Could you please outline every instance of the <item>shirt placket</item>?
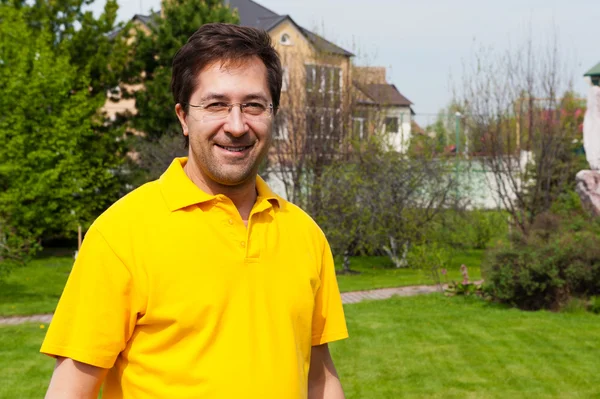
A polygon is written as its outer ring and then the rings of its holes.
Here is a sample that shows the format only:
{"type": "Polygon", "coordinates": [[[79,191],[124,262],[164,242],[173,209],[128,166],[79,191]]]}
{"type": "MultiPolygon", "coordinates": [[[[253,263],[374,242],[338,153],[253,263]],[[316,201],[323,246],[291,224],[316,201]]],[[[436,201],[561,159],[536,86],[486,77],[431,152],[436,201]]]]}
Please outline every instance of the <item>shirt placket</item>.
{"type": "Polygon", "coordinates": [[[257,201],[250,214],[246,231],[246,261],[249,262],[256,261],[260,258],[262,250],[261,246],[263,241],[261,236],[267,232],[263,231],[266,227],[264,223],[257,223],[264,215],[267,212],[272,208],[272,204],[266,199],[257,201]]]}

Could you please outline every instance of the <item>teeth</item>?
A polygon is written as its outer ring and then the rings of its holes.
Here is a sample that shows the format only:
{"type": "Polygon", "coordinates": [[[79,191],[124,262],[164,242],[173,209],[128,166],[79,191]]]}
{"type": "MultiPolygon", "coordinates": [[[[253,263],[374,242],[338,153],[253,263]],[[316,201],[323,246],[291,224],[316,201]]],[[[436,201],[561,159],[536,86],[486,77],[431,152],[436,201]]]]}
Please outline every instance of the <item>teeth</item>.
{"type": "Polygon", "coordinates": [[[241,147],[233,147],[219,146],[222,148],[228,150],[226,151],[237,152],[241,152],[248,148],[249,148],[249,146],[241,147]]]}

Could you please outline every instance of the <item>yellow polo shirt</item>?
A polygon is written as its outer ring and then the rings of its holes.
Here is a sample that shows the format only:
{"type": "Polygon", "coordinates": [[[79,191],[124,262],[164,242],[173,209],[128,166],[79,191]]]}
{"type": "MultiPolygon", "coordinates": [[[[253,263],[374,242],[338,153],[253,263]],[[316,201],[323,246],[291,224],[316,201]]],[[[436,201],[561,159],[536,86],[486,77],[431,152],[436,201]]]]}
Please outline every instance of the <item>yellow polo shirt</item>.
{"type": "Polygon", "coordinates": [[[223,195],[209,195],[200,190],[184,173],[185,158],[175,160],[159,180],[146,184],[118,201],[94,222],[87,234],[41,349],[45,354],[66,357],[110,370],[103,389],[103,399],[122,398],[262,398],[306,398],[311,346],[348,337],[330,249],[322,231],[302,210],[272,193],[264,181],[257,177],[258,198],[251,212],[247,229],[232,201],[223,195]]]}

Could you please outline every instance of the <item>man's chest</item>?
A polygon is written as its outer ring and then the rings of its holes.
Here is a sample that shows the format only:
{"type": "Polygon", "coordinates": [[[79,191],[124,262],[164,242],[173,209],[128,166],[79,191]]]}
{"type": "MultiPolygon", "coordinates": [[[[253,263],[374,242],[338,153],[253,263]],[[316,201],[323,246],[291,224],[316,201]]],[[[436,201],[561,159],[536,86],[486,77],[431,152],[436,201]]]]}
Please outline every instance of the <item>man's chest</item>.
{"type": "Polygon", "coordinates": [[[311,239],[286,226],[276,222],[269,214],[253,215],[247,228],[240,219],[226,214],[213,213],[209,216],[197,213],[180,220],[174,219],[168,229],[156,230],[150,229],[146,232],[147,250],[137,261],[139,270],[143,270],[147,276],[147,302],[146,313],[139,321],[143,324],[175,324],[184,329],[220,328],[231,323],[242,328],[250,327],[255,320],[268,319],[276,323],[310,323],[314,304],[314,296],[320,285],[319,276],[321,255],[311,239]]]}

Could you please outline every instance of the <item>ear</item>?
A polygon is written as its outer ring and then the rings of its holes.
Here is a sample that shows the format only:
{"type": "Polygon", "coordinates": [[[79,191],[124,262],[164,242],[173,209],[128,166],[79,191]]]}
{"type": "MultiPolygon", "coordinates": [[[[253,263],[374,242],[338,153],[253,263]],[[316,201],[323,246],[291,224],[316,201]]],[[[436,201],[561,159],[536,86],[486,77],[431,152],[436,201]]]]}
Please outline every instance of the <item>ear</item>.
{"type": "Polygon", "coordinates": [[[182,105],[178,102],[175,107],[175,111],[181,125],[184,137],[189,135],[189,131],[186,119],[186,114],[184,110],[182,105]]]}

